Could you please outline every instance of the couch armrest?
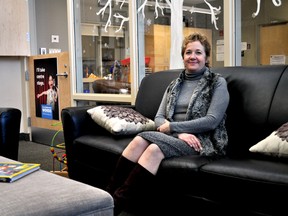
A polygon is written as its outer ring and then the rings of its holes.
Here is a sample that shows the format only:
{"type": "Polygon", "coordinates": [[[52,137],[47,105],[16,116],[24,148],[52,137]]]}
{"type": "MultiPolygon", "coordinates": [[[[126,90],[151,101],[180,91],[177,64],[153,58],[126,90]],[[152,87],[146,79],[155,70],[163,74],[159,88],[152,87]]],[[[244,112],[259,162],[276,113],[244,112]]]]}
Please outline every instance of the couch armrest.
{"type": "Polygon", "coordinates": [[[18,160],[19,138],[20,134],[20,130],[21,118],[22,114],[20,110],[16,108],[8,108],[10,107],[4,108],[5,107],[1,108],[0,109],[0,155],[14,160],[18,160]]]}
{"type": "Polygon", "coordinates": [[[93,134],[101,134],[101,133],[104,129],[96,123],[95,123],[87,112],[88,109],[92,108],[92,106],[85,106],[83,107],[69,107],[62,109],[61,114],[63,130],[64,139],[65,145],[65,149],[67,157],[67,161],[69,165],[69,170],[70,168],[69,174],[70,176],[70,171],[73,172],[74,152],[77,151],[77,150],[74,144],[75,139],[84,135],[93,134]]]}
{"type": "Polygon", "coordinates": [[[81,136],[93,133],[97,134],[98,129],[99,130],[103,130],[103,128],[99,126],[99,125],[95,123],[87,112],[88,109],[93,108],[92,106],[86,106],[82,107],[69,107],[62,109],[61,114],[62,119],[63,131],[65,141],[65,145],[69,144],[68,145],[72,144],[75,139],[81,136]]]}
{"type": "MultiPolygon", "coordinates": [[[[107,130],[100,126],[96,123],[93,120],[87,112],[88,109],[95,107],[96,106],[85,106],[83,107],[69,107],[62,109],[61,113],[64,139],[66,148],[67,155],[72,154],[73,143],[75,139],[84,135],[102,135],[108,133],[107,130]]],[[[134,105],[118,105],[125,107],[135,109],[134,105]]]]}
{"type": "MultiPolygon", "coordinates": [[[[108,132],[107,131],[96,123],[93,120],[87,112],[88,109],[96,107],[94,106],[85,106],[83,107],[69,107],[62,109],[61,114],[62,119],[63,131],[65,141],[65,145],[70,144],[77,138],[84,135],[93,134],[95,135],[100,134],[104,131],[106,133],[108,132]]],[[[120,106],[135,109],[134,105],[118,105],[120,106]]]]}

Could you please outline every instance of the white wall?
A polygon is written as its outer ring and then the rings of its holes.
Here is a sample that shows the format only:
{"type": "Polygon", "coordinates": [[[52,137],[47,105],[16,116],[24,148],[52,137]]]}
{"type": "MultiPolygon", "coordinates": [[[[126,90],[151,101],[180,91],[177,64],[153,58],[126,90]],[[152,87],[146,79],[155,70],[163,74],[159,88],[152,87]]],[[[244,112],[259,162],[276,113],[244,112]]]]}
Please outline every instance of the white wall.
{"type": "Polygon", "coordinates": [[[68,44],[67,9],[67,5],[66,0],[35,0],[35,17],[36,25],[37,43],[37,47],[38,55],[41,47],[46,48],[48,53],[49,48],[56,49],[61,49],[62,52],[68,52],[68,44]],[[59,43],[51,43],[51,35],[59,35],[59,43]]]}
{"type": "Polygon", "coordinates": [[[14,107],[20,109],[22,113],[21,126],[21,132],[28,133],[27,129],[26,101],[23,101],[23,94],[26,95],[25,88],[25,72],[23,68],[23,57],[0,57],[0,107],[14,107]]]}
{"type": "MultiPolygon", "coordinates": [[[[31,55],[39,55],[39,47],[54,48],[59,48],[63,51],[68,51],[68,39],[67,16],[67,11],[66,0],[29,0],[29,24],[31,47],[31,55]],[[51,43],[51,34],[56,34],[60,36],[60,39],[59,43],[51,43]]],[[[26,61],[29,57],[17,56],[0,56],[0,107],[14,107],[20,109],[22,113],[20,133],[31,133],[31,127],[28,127],[28,118],[30,115],[29,81],[25,81],[25,71],[27,70],[26,61]]],[[[0,14],[1,10],[5,10],[5,8],[0,8],[0,14]]]]}

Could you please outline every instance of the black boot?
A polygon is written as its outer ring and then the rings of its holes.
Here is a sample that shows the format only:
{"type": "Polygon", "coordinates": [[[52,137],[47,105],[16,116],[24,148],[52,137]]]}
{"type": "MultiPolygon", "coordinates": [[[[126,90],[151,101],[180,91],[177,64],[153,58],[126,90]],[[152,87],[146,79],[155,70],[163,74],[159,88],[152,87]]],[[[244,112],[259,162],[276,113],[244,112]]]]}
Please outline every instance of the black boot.
{"type": "Polygon", "coordinates": [[[155,176],[143,167],[141,165],[137,164],[123,185],[116,190],[113,196],[114,202],[114,215],[118,215],[120,212],[125,211],[134,213],[137,210],[139,210],[139,205],[138,204],[142,202],[141,199],[145,197],[148,193],[149,194],[151,183],[154,179],[155,176]]]}
{"type": "Polygon", "coordinates": [[[130,173],[133,169],[135,167],[136,163],[133,162],[121,155],[120,158],[119,158],[114,172],[107,187],[106,186],[106,191],[112,195],[114,194],[115,190],[119,187],[124,184],[125,180],[126,180],[130,173]]]}

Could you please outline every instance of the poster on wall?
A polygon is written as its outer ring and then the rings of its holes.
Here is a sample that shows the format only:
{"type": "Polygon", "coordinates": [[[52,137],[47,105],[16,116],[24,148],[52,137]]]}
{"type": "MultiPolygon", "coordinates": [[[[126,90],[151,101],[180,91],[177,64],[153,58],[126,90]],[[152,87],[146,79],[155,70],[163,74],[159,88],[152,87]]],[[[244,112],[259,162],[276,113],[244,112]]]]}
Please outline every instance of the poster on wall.
{"type": "Polygon", "coordinates": [[[56,74],[57,74],[57,58],[49,58],[45,59],[34,59],[34,69],[35,91],[35,95],[36,117],[50,119],[59,120],[59,115],[58,92],[58,82],[56,74]]]}

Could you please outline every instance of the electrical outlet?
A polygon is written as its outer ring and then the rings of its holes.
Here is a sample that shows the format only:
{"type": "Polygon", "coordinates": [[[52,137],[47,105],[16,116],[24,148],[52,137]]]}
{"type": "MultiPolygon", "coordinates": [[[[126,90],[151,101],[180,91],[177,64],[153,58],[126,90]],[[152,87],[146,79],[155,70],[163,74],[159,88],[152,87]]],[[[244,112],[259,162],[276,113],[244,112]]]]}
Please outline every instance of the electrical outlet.
{"type": "Polygon", "coordinates": [[[52,35],[51,38],[51,42],[54,43],[59,43],[59,35],[52,35]]]}

